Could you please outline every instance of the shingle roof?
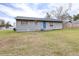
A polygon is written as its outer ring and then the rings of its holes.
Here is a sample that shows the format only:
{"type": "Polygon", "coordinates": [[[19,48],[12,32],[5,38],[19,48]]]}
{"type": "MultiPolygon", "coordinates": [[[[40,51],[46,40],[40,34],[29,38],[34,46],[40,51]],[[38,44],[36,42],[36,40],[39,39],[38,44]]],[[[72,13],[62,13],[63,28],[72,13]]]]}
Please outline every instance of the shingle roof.
{"type": "Polygon", "coordinates": [[[63,22],[61,20],[49,18],[40,18],[30,17],[18,16],[14,19],[19,20],[33,20],[44,21],[52,21],[59,22],[63,22]]]}

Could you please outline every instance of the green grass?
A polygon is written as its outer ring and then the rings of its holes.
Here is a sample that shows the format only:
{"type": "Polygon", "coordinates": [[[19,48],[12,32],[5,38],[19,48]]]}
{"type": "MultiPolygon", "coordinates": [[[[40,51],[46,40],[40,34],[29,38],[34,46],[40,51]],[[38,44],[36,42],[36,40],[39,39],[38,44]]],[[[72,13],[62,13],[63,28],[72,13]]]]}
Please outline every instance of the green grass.
{"type": "Polygon", "coordinates": [[[0,31],[0,55],[24,55],[28,56],[26,55],[31,55],[31,56],[33,55],[38,56],[42,55],[40,56],[45,56],[49,55],[54,56],[61,56],[66,55],[64,56],[68,55],[66,56],[73,55],[71,56],[75,55],[79,55],[79,29],[65,29],[61,30],[57,30],[47,31],[42,32],[44,31],[40,32],[42,31],[38,32],[25,32],[19,33],[12,31],[7,31],[9,30],[5,31],[0,31]]]}

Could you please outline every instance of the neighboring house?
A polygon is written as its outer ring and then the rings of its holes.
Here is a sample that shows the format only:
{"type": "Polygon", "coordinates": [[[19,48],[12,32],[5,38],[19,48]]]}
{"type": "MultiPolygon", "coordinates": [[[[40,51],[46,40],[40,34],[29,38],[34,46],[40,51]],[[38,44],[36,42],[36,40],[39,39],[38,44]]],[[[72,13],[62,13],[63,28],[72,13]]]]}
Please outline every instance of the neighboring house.
{"type": "Polygon", "coordinates": [[[62,21],[57,19],[53,19],[41,18],[27,17],[18,16],[17,18],[16,16],[16,30],[17,32],[30,31],[36,31],[49,30],[58,29],[62,29],[63,27],[62,21]]]}

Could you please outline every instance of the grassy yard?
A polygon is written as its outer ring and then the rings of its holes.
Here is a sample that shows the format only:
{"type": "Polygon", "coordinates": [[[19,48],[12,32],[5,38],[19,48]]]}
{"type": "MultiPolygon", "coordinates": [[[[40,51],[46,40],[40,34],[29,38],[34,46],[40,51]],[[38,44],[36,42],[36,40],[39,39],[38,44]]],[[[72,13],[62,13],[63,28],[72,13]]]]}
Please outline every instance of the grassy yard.
{"type": "Polygon", "coordinates": [[[57,56],[60,55],[58,56],[66,55],[64,56],[69,55],[73,55],[71,56],[75,55],[79,55],[79,29],[66,29],[62,30],[55,30],[51,31],[37,32],[27,32],[19,33],[12,31],[0,31],[0,55],[26,55],[24,56],[30,55],[41,56],[39,55],[44,56],[45,54],[45,56],[49,55],[53,56],[57,56]]]}

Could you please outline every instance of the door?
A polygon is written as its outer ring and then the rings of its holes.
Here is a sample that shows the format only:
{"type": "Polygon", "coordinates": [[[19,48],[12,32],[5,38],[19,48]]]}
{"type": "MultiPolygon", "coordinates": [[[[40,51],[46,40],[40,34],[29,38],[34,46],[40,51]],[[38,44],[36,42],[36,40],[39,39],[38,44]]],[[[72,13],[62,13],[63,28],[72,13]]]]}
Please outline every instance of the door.
{"type": "Polygon", "coordinates": [[[43,27],[45,30],[46,26],[46,22],[43,22],[43,27]]]}

